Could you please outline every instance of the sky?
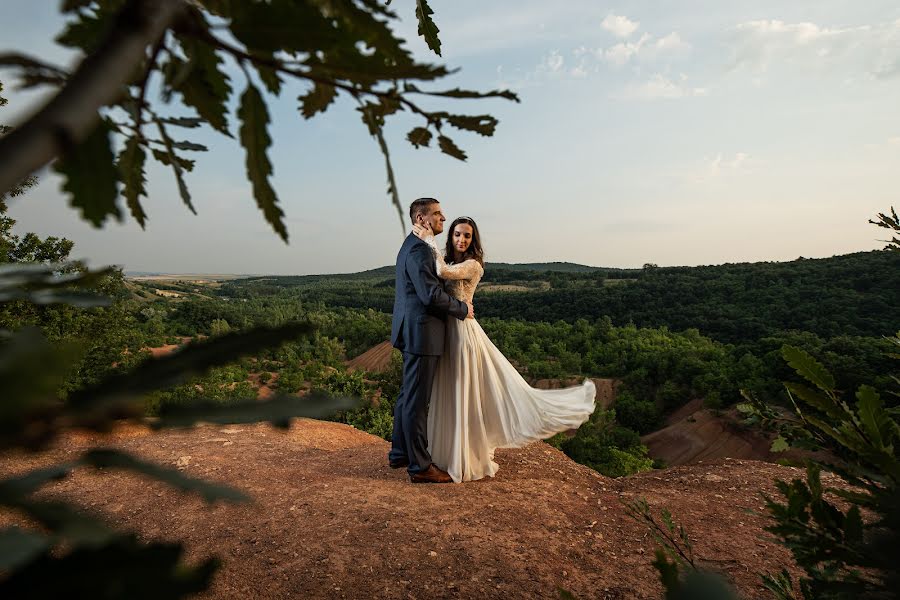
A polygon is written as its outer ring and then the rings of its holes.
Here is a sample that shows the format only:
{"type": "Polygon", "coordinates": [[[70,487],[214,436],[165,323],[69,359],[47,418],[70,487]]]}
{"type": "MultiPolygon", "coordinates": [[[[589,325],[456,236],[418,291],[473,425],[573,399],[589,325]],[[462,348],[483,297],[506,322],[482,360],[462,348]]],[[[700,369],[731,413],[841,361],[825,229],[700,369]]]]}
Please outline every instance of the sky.
{"type": "MultiPolygon", "coordinates": [[[[568,262],[611,267],[694,265],[822,257],[883,248],[884,232],[866,221],[900,203],[900,3],[884,0],[628,0],[624,1],[432,0],[444,55],[436,58],[416,35],[413,0],[394,0],[390,6],[402,17],[395,27],[419,60],[444,63],[461,71],[432,88],[513,89],[523,101],[436,101],[429,108],[496,115],[501,122],[493,139],[460,132],[452,137],[470,156],[464,164],[433,149],[412,149],[404,134],[419,122],[404,114],[386,129],[403,203],[425,195],[439,198],[447,218],[466,214],[478,222],[488,262],[568,262]]],[[[208,146],[187,180],[199,215],[192,215],[181,202],[171,173],[159,167],[149,169],[148,223],[144,231],[130,217],[97,230],[79,219],[52,173],[40,173],[40,185],[9,206],[19,231],[68,237],[75,242],[74,256],[95,265],[118,264],[133,272],[260,274],[302,274],[356,272],[394,263],[404,230],[388,197],[383,158],[348,100],[337,102],[321,117],[307,122],[298,114],[296,97],[306,90],[299,82],[271,101],[273,182],[285,214],[291,243],[285,245],[266,223],[253,200],[239,144],[208,129],[189,137],[208,146]]],[[[77,58],[51,42],[63,23],[54,2],[4,0],[0,12],[0,51],[17,50],[70,66],[77,58]]],[[[10,72],[0,72],[10,104],[0,112],[0,122],[12,124],[39,106],[46,93],[16,92],[10,72]]],[[[242,73],[234,71],[235,88],[243,90],[242,73]]],[[[169,114],[189,115],[184,108],[173,104],[169,114]]]]}

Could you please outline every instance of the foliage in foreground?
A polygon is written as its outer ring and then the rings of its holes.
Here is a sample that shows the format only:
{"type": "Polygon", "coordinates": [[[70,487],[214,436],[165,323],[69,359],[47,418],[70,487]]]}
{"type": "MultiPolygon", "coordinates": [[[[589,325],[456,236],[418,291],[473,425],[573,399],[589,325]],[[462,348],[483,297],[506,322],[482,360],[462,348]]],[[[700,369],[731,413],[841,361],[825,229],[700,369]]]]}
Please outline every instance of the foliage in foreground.
{"type": "MultiPolygon", "coordinates": [[[[805,576],[798,581],[800,597],[809,600],[816,598],[894,598],[900,593],[900,469],[897,450],[900,445],[900,410],[886,408],[880,394],[872,386],[862,385],[856,391],[853,406],[835,386],[834,378],[818,361],[802,350],[786,346],[783,351],[786,360],[810,385],[787,384],[799,421],[778,420],[773,423],[762,413],[751,413],[777,429],[788,443],[805,447],[813,446],[831,450],[838,460],[809,464],[806,479],[776,482],[784,501],[767,497],[767,508],[775,523],[766,529],[776,535],[790,550],[805,576]],[[822,468],[837,475],[842,481],[841,486],[825,487],[821,477],[822,468]]],[[[785,571],[766,578],[766,585],[780,598],[797,598],[790,575],[785,571]]],[[[899,334],[890,339],[900,351],[899,334]]]]}
{"type": "MultiPolygon", "coordinates": [[[[189,477],[175,469],[164,467],[114,449],[97,447],[61,463],[0,479],[0,506],[26,516],[33,526],[0,529],[0,570],[6,574],[0,582],[0,597],[21,597],[26,589],[29,597],[138,597],[171,598],[206,589],[218,563],[213,557],[191,566],[183,562],[181,544],[145,543],[117,530],[68,501],[43,499],[38,493],[45,485],[66,478],[77,468],[131,471],[159,480],[184,491],[197,493],[207,501],[244,501],[249,498],[236,490],[189,477]]],[[[144,416],[144,397],[155,390],[178,384],[218,366],[311,332],[309,324],[291,324],[275,329],[258,329],[197,343],[175,355],[146,361],[129,373],[111,375],[89,388],[78,390],[59,401],[57,391],[74,356],[68,346],[53,346],[37,329],[25,328],[0,339],[0,389],[5,390],[0,410],[0,451],[40,451],[73,427],[105,433],[124,420],[148,424],[156,428],[191,426],[198,422],[232,423],[268,421],[285,428],[295,416],[323,417],[338,409],[349,409],[353,402],[314,395],[308,398],[280,397],[264,403],[248,402],[219,406],[192,404],[167,410],[151,421],[144,416]]],[[[22,301],[54,302],[63,299],[73,286],[89,287],[97,274],[87,272],[60,279],[49,266],[15,265],[0,267],[0,289],[18,290],[22,301]]]]}
{"type": "MultiPolygon", "coordinates": [[[[120,189],[132,217],[143,227],[148,219],[141,198],[147,196],[146,165],[150,159],[172,170],[182,200],[189,210],[196,213],[185,177],[196,164],[186,153],[208,150],[204,145],[183,138],[190,130],[206,125],[240,144],[245,153],[246,174],[258,207],[280,238],[288,240],[284,214],[272,183],[273,166],[268,155],[272,142],[267,98],[290,94],[297,97],[299,115],[308,120],[322,114],[342,96],[351,101],[385,159],[389,194],[405,227],[399,191],[384,132],[386,119],[405,111],[421,121],[406,136],[415,149],[434,145],[449,156],[466,161],[466,154],[449,135],[451,129],[492,137],[499,120],[488,114],[455,114],[442,110],[426,110],[414,99],[425,96],[446,100],[497,98],[519,101],[510,91],[435,90],[424,87],[453,73],[446,66],[417,62],[392,28],[399,17],[382,1],[270,0],[266,2],[203,0],[80,0],[62,2],[61,12],[69,19],[55,41],[87,57],[72,71],[37,58],[16,53],[0,54],[0,66],[16,71],[23,87],[48,86],[60,89],[54,100],[0,140],[0,194],[63,153],[52,167],[64,180],[63,188],[83,219],[99,227],[111,219],[123,220],[118,200],[120,189]]],[[[441,48],[426,0],[416,1],[421,34],[436,53],[441,48]]]]}

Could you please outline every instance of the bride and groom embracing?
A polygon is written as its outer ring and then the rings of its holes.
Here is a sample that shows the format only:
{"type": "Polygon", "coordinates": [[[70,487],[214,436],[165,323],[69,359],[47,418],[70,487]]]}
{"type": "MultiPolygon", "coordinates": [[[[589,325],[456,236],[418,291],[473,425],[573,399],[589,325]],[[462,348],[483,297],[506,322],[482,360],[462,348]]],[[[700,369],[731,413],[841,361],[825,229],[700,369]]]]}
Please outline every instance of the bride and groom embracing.
{"type": "Polygon", "coordinates": [[[396,266],[396,286],[391,343],[403,353],[402,381],[394,412],[392,447],[387,458],[392,468],[406,468],[413,483],[443,483],[469,481],[495,475],[499,467],[492,459],[496,448],[518,447],[582,425],[594,410],[595,386],[588,378],[581,386],[552,390],[532,389],[488,337],[474,318],[473,294],[484,273],[484,254],[476,223],[469,217],[456,218],[450,226],[445,252],[439,250],[434,236],[443,232],[444,217],[437,199],[420,197],[411,204],[409,212],[413,230],[399,250],[396,266]]]}

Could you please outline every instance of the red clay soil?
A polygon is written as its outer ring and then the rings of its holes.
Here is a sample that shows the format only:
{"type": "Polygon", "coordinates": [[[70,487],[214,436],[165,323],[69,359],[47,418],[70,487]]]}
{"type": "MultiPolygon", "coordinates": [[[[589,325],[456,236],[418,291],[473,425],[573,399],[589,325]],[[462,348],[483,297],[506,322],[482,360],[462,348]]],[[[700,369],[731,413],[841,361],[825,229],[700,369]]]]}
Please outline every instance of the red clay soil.
{"type": "Polygon", "coordinates": [[[769,451],[773,440],[761,433],[741,425],[739,413],[734,409],[722,412],[715,412],[705,409],[701,400],[694,400],[682,407],[670,416],[665,427],[642,437],[641,442],[647,446],[651,457],[663,460],[668,467],[724,458],[759,460],[773,462],[779,459],[798,459],[804,454],[795,450],[777,454],[769,451]]]}
{"type": "Polygon", "coordinates": [[[193,339],[190,337],[182,337],[180,344],[168,344],[157,347],[147,348],[155,359],[164,356],[165,356],[181,348],[193,339]]]}
{"type": "MultiPolygon", "coordinates": [[[[207,506],[197,498],[130,474],[82,470],[46,489],[47,496],[69,498],[105,516],[118,527],[137,531],[144,539],[185,540],[192,561],[216,553],[225,563],[208,595],[212,598],[557,598],[560,586],[581,598],[662,598],[657,574],[651,565],[654,543],[646,528],[627,516],[620,501],[642,496],[656,507],[668,507],[693,538],[696,556],[734,581],[745,599],[764,596],[758,574],[790,564],[789,552],[769,540],[762,529],[766,518],[747,512],[762,510],[761,490],[773,493],[773,479],[799,477],[799,470],[753,461],[722,460],[613,480],[575,463],[545,443],[496,452],[501,469],[495,478],[465,484],[412,485],[402,470],[390,470],[386,463],[388,442],[341,424],[299,419],[286,433],[266,426],[211,426],[152,434],[131,428],[106,439],[106,443],[209,480],[227,483],[253,496],[253,504],[207,506]]],[[[103,440],[71,435],[46,455],[2,459],[0,475],[15,473],[55,460],[72,459],[73,453],[103,440]]],[[[19,517],[0,512],[0,522],[8,523],[19,517]]]]}
{"type": "Polygon", "coordinates": [[[347,362],[346,365],[351,370],[361,370],[376,373],[386,371],[390,365],[391,357],[394,350],[390,341],[386,341],[371,348],[362,354],[347,362]]]}

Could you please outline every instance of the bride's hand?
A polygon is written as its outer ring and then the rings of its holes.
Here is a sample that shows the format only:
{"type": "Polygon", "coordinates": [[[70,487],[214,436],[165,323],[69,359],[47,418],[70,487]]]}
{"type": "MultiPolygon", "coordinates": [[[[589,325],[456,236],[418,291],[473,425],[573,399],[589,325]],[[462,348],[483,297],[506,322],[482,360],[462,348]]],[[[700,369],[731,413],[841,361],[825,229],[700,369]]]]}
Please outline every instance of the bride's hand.
{"type": "Polygon", "coordinates": [[[426,241],[430,238],[434,237],[433,231],[430,226],[423,226],[417,223],[413,225],[412,229],[415,236],[424,241],[426,241]]]}

